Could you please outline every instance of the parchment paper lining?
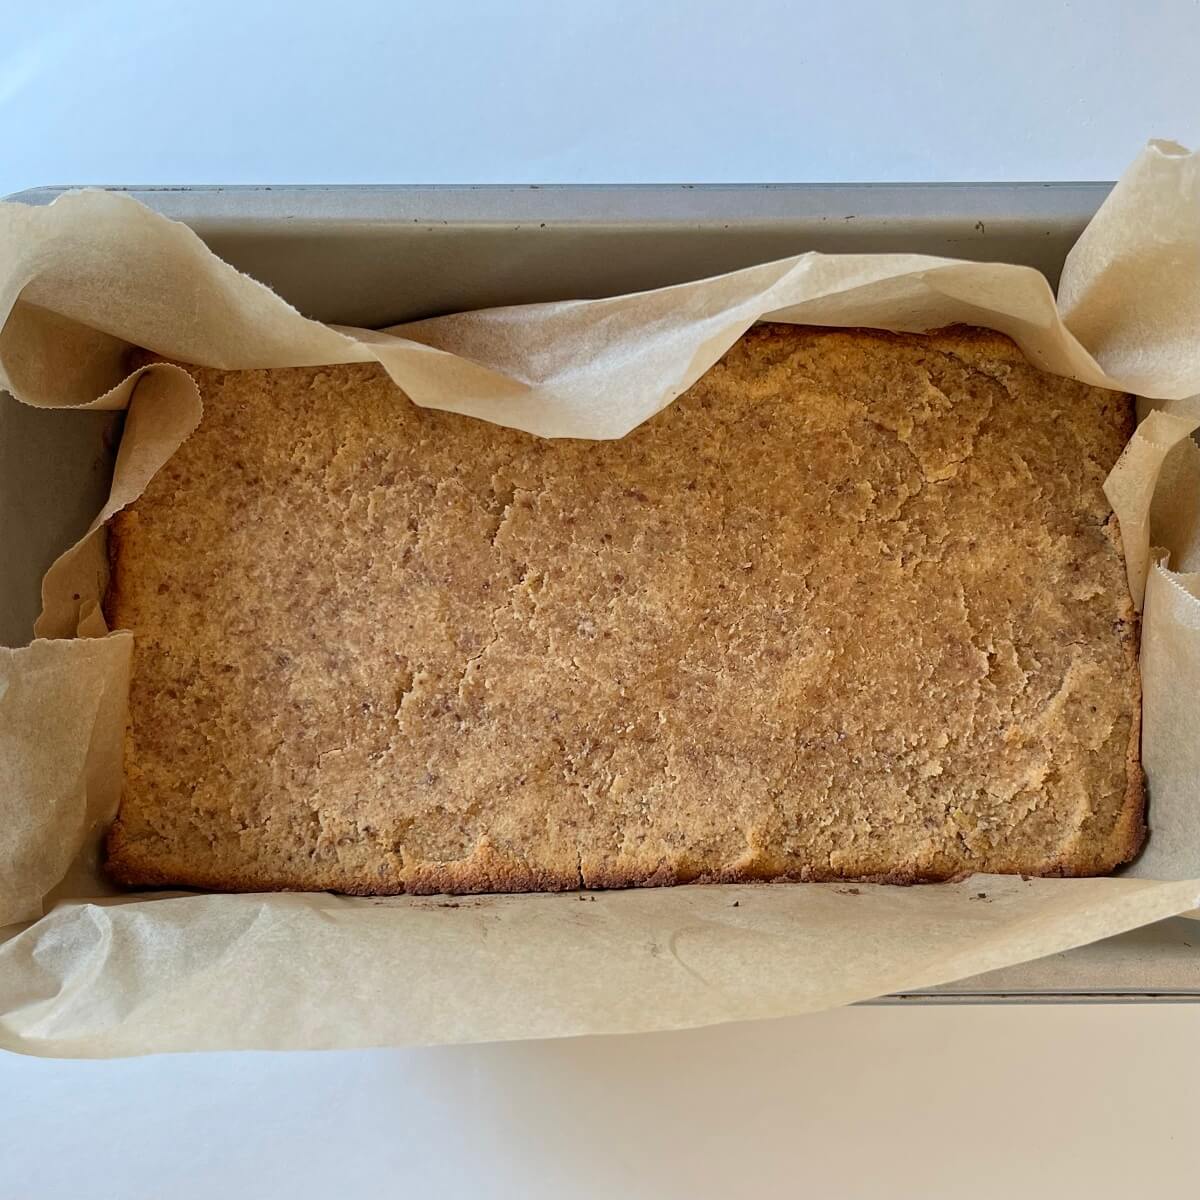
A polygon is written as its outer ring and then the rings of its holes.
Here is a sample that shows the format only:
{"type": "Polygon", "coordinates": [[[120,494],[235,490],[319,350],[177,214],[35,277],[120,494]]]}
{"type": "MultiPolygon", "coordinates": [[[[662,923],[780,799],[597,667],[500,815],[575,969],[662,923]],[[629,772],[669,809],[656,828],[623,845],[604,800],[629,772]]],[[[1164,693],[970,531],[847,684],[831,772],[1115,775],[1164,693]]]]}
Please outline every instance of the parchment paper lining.
{"type": "Polygon", "coordinates": [[[0,382],[29,405],[129,409],[110,499],[87,536],[46,573],[37,642],[0,654],[0,922],[12,922],[0,947],[0,1045],[37,1054],[101,1055],[240,1046],[279,1048],[480,1040],[663,1028],[806,1011],[935,983],[1045,955],[1196,907],[1200,893],[1200,453],[1188,437],[1200,422],[1200,171],[1196,157],[1169,143],[1152,143],[1126,174],[1067,259],[1057,305],[1046,280],[1029,268],[906,255],[804,256],[635,296],[467,313],[378,332],[333,328],[305,319],[268,290],[215,258],[191,232],[114,193],[69,193],[47,208],[0,205],[0,382]],[[366,900],[316,895],[114,895],[97,871],[96,840],[116,808],[131,638],[105,631],[99,605],[105,585],[104,520],[135,498],[200,418],[200,400],[187,372],[159,365],[123,378],[122,355],[131,343],[186,362],[230,368],[378,360],[414,401],[550,436],[620,437],[692,384],[755,320],[920,330],[964,321],[1008,332],[1039,367],[1144,396],[1144,420],[1105,486],[1122,526],[1134,599],[1143,602],[1144,761],[1151,786],[1151,843],[1140,861],[1120,878],[1085,880],[984,879],[917,889],[824,885],[682,888],[598,895],[366,900]]]}

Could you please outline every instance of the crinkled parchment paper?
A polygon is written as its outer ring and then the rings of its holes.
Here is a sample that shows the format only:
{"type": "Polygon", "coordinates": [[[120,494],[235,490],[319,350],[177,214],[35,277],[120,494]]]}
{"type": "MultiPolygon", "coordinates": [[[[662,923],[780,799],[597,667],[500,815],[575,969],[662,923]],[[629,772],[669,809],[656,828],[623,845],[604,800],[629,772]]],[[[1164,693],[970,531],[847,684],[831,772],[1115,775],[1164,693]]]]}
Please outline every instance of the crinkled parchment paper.
{"type": "Polygon", "coordinates": [[[634,296],[467,313],[378,332],[330,328],[303,318],[272,293],[215,258],[191,232],[116,194],[68,193],[48,208],[0,205],[0,383],[31,406],[128,409],[110,500],[88,535],[47,573],[36,642],[0,653],[0,916],[0,1045],[36,1054],[103,1055],[220,1047],[317,1047],[444,1042],[669,1028],[811,1010],[943,982],[1065,949],[1196,907],[1200,896],[1200,455],[1190,438],[1200,416],[1200,160],[1172,144],[1153,143],[1134,164],[1068,257],[1057,303],[1046,281],[1030,268],[906,255],[803,256],[634,296]],[[183,370],[155,365],[125,379],[122,353],[134,343],[178,360],[231,368],[379,360],[414,401],[551,436],[619,437],[678,396],[758,318],[919,331],[961,321],[1008,332],[1042,368],[1145,396],[1144,420],[1106,485],[1124,533],[1132,589],[1143,609],[1144,759],[1151,787],[1151,842],[1139,863],[1119,878],[1068,880],[985,879],[916,888],[806,884],[499,897],[356,899],[324,895],[115,895],[97,871],[97,842],[117,803],[130,635],[106,632],[98,606],[105,584],[103,520],[134,498],[200,418],[199,396],[183,370]]]}

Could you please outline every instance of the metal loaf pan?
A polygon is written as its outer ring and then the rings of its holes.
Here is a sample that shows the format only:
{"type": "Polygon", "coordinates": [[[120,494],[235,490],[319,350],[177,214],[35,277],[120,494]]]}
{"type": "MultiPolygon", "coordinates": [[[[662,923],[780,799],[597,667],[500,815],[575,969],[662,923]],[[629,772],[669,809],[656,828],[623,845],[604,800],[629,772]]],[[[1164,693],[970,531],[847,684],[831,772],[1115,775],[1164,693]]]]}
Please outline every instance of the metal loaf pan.
{"type": "MultiPolygon", "coordinates": [[[[1032,265],[1056,284],[1066,254],[1112,186],[1104,183],[918,185],[159,187],[114,188],[193,228],[222,258],[273,288],[304,313],[327,322],[375,327],[466,309],[553,299],[600,297],[665,285],[811,250],[830,252],[913,252],[1032,265]]],[[[24,641],[36,610],[38,582],[49,560],[85,528],[106,493],[110,459],[103,442],[105,417],[23,410],[6,396],[0,411],[0,510],[17,533],[8,580],[0,597],[0,637],[10,645],[24,641]],[[42,497],[57,499],[49,516],[42,497]],[[19,529],[22,513],[37,517],[19,529]]],[[[1200,923],[1177,918],[1082,948],[924,992],[886,998],[893,1003],[1200,999],[1200,923]]],[[[46,204],[64,189],[42,187],[10,197],[25,204],[46,204]]]]}

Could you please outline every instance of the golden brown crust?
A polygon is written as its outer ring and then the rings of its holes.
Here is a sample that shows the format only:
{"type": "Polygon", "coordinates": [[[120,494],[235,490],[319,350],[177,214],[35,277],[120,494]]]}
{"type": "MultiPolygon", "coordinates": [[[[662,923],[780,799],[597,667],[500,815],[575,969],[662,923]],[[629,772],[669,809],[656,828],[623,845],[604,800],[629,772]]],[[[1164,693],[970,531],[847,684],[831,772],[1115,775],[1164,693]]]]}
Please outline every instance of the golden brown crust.
{"type": "Polygon", "coordinates": [[[323,889],[362,894],[540,890],[778,879],[919,882],[978,872],[1102,874],[1135,855],[1143,838],[1136,630],[1115,523],[1099,486],[1134,427],[1131,399],[1038,373],[1001,334],[958,328],[922,336],[759,325],[674,405],[618,443],[547,442],[454,415],[414,408],[373,365],[237,373],[198,369],[205,419],[138,501],[110,525],[109,623],[137,633],[124,804],[109,839],[109,869],[120,882],[230,890],[323,889]]]}

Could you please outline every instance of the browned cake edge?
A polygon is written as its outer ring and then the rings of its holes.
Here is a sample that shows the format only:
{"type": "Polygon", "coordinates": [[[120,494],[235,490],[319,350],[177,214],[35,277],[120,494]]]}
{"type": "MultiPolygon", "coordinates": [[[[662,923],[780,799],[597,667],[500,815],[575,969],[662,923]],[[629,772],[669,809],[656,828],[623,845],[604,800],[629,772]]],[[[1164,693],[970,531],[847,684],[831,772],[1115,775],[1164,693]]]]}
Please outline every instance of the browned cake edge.
{"type": "MultiPolygon", "coordinates": [[[[486,839],[467,859],[419,866],[406,884],[364,879],[352,871],[324,866],[300,885],[293,878],[197,871],[194,864],[157,853],[152,861],[140,860],[136,842],[125,841],[119,814],[106,837],[106,871],[114,881],[127,886],[183,886],[222,892],[326,890],[351,895],[517,893],[665,886],[693,883],[856,882],[904,885],[953,881],[964,874],[929,873],[902,866],[881,874],[853,875],[807,867],[798,872],[767,875],[744,869],[695,872],[664,864],[650,872],[610,869],[600,873],[591,870],[585,883],[581,872],[555,872],[499,853],[486,839]]],[[[1138,668],[1139,622],[1129,594],[1125,594],[1120,628],[1125,657],[1132,670],[1131,727],[1126,756],[1126,787],[1120,814],[1108,840],[1086,857],[1079,853],[1023,871],[1029,877],[1081,877],[1107,874],[1136,858],[1145,842],[1145,778],[1140,756],[1141,690],[1138,668]]],[[[880,340],[905,341],[915,336],[936,339],[943,345],[1005,353],[1026,362],[1015,342],[999,332],[967,326],[952,326],[916,335],[869,329],[839,328],[838,332],[864,335],[880,340]]],[[[124,529],[137,517],[126,509],[115,514],[108,524],[109,583],[102,607],[110,628],[126,627],[121,581],[121,546],[124,529]]],[[[1115,548],[1125,561],[1116,515],[1108,522],[1115,548]]],[[[143,351],[132,352],[136,365],[165,360],[143,351]]]]}

